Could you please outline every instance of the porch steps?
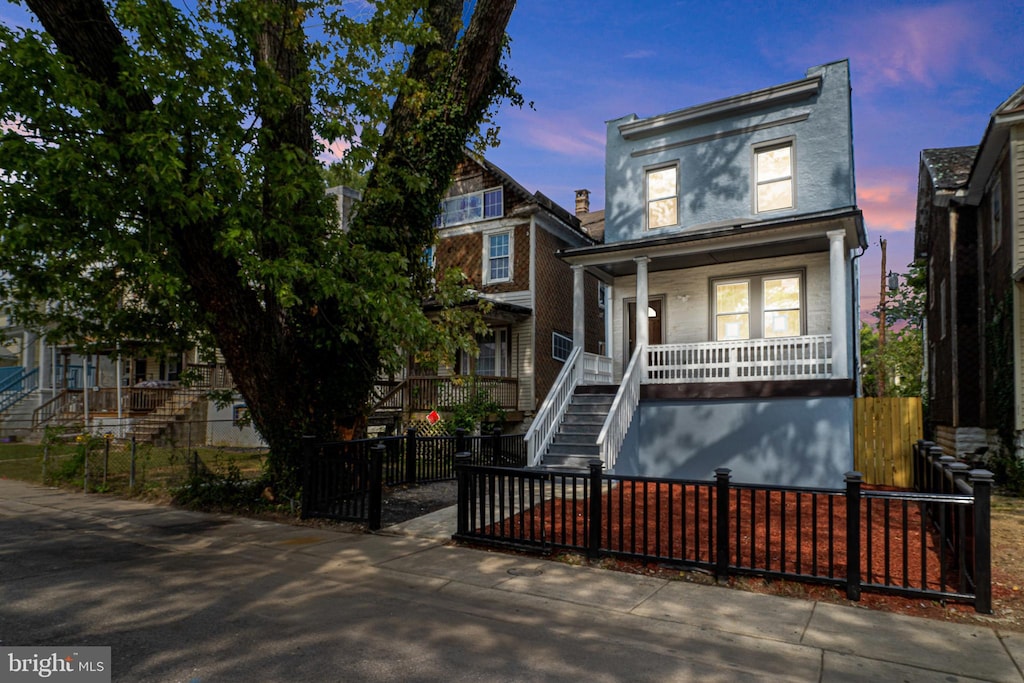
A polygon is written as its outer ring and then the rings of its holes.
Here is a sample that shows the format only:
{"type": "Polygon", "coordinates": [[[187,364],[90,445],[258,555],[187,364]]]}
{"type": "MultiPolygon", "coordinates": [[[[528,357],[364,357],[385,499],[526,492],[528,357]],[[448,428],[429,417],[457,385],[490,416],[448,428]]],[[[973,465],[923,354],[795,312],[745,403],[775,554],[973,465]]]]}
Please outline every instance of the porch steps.
{"type": "Polygon", "coordinates": [[[542,459],[542,468],[564,471],[587,471],[588,461],[599,457],[600,453],[596,442],[614,400],[617,386],[606,385],[595,391],[598,387],[589,386],[579,387],[573,396],[564,416],[563,421],[542,459]]]}

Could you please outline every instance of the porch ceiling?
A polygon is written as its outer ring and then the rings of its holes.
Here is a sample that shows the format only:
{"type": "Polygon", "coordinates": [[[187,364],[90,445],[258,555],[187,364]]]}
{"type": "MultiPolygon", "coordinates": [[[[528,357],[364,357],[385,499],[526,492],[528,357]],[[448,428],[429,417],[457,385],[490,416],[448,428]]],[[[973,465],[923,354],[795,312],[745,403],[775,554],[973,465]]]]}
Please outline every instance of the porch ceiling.
{"type": "Polygon", "coordinates": [[[844,230],[847,248],[866,247],[862,216],[860,210],[852,209],[841,213],[782,221],[707,227],[659,237],[611,243],[590,247],[560,250],[557,254],[567,262],[594,268],[615,277],[636,273],[635,257],[650,258],[648,269],[653,272],[788,255],[829,251],[828,231],[844,230]]]}

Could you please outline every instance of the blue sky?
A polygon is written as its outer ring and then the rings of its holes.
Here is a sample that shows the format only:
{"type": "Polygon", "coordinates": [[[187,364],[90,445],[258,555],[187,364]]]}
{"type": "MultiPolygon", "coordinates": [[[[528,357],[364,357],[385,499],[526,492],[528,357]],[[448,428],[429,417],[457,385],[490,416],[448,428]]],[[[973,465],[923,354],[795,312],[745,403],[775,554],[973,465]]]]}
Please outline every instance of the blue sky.
{"type": "MultiPolygon", "coordinates": [[[[887,270],[903,271],[912,258],[918,162],[921,149],[978,144],[992,111],[1024,82],[1024,0],[928,2],[803,2],[548,0],[520,0],[508,28],[513,40],[510,64],[532,109],[503,108],[499,114],[502,144],[486,155],[531,191],[539,190],[567,209],[573,209],[576,188],[590,189],[592,209],[604,208],[604,122],[631,113],[649,116],[801,78],[809,67],[841,59],[850,60],[858,205],[863,211],[871,245],[862,259],[862,311],[870,310],[877,300],[880,262],[879,237],[888,240],[887,270]]],[[[26,12],[22,7],[0,4],[0,20],[23,24],[26,12]]]]}
{"type": "Polygon", "coordinates": [[[541,191],[570,211],[578,188],[591,189],[591,209],[604,208],[604,122],[631,113],[649,116],[801,78],[808,67],[842,59],[850,59],[858,204],[863,211],[871,245],[862,259],[862,310],[871,309],[877,301],[880,264],[879,237],[888,240],[887,269],[902,272],[913,258],[913,233],[919,156],[921,149],[978,144],[993,110],[1024,82],[1024,0],[957,2],[640,2],[520,0],[508,29],[512,37],[511,69],[522,82],[521,91],[535,109],[503,109],[498,120],[502,127],[500,146],[486,155],[531,191],[541,191]]]}

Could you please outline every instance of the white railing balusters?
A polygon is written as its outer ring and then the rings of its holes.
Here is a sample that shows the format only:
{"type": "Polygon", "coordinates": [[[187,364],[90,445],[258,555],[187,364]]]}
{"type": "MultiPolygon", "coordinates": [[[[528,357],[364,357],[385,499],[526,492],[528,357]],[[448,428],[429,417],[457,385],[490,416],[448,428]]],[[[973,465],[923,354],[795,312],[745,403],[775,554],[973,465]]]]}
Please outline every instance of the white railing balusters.
{"type": "Polygon", "coordinates": [[[601,460],[606,470],[610,470],[614,467],[619,451],[627,433],[639,401],[642,369],[641,359],[646,350],[641,344],[634,351],[612,405],[597,440],[601,460]]]}
{"type": "Polygon", "coordinates": [[[715,382],[742,381],[754,379],[827,379],[832,377],[832,343],[830,334],[776,339],[758,339],[682,344],[663,344],[649,347],[649,364],[646,383],[715,382]]]}
{"type": "Polygon", "coordinates": [[[575,347],[566,361],[562,369],[537,412],[529,429],[524,437],[527,442],[527,466],[535,467],[550,443],[561,422],[566,409],[583,374],[582,354],[580,347],[575,347]]]}

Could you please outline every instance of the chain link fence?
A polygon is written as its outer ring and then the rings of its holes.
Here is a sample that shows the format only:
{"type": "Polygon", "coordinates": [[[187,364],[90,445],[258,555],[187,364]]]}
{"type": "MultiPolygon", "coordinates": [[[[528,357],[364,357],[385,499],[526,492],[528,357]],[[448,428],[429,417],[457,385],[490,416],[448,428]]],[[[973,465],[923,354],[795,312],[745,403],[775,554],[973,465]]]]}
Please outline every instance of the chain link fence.
{"type": "Polygon", "coordinates": [[[155,489],[172,489],[200,475],[245,480],[256,479],[262,474],[267,448],[251,439],[239,441],[239,430],[234,420],[178,422],[158,439],[115,436],[116,430],[86,433],[77,430],[50,428],[40,444],[0,444],[0,476],[37,480],[44,484],[80,486],[85,492],[113,492],[133,494],[155,489]],[[33,466],[39,476],[33,476],[33,466]]]}

